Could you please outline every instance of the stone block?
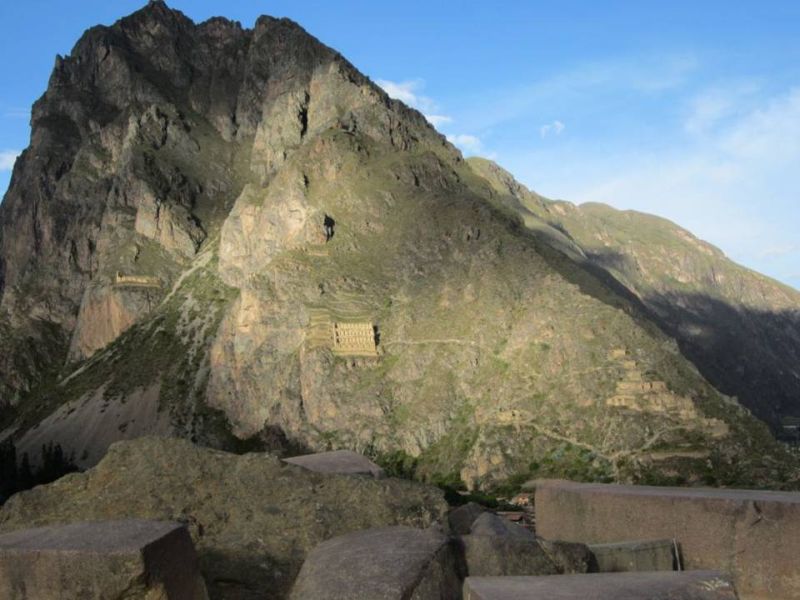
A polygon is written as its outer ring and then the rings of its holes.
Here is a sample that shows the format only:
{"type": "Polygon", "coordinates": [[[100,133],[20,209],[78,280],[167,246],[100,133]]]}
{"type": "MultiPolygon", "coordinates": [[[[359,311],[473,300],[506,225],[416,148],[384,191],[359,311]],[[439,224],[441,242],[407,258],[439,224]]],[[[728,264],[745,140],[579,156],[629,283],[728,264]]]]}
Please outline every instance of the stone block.
{"type": "Polygon", "coordinates": [[[685,571],[681,572],[616,573],[578,575],[566,575],[531,577],[467,577],[464,586],[464,600],[736,600],[737,596],[731,581],[719,573],[712,571],[685,571]]]}
{"type": "Polygon", "coordinates": [[[572,543],[550,542],[532,537],[530,539],[506,535],[485,535],[474,534],[461,537],[466,568],[469,576],[506,576],[529,575],[551,575],[567,573],[586,573],[591,563],[591,554],[585,545],[572,543]]]}
{"type": "Polygon", "coordinates": [[[713,569],[731,574],[740,596],[745,600],[772,600],[800,598],[800,493],[723,489],[650,487],[551,481],[537,481],[535,499],[537,532],[544,537],[594,544],[608,543],[628,539],[677,539],[682,564],[685,569],[713,569]]]}
{"type": "Polygon", "coordinates": [[[291,594],[291,600],[454,600],[460,597],[461,589],[456,552],[450,540],[442,533],[434,529],[421,530],[404,527],[391,527],[359,531],[330,539],[320,544],[310,552],[300,571],[291,594]]]}
{"type": "Polygon", "coordinates": [[[601,573],[635,571],[671,571],[676,569],[677,565],[675,550],[676,542],[670,539],[662,540],[636,541],[589,545],[589,549],[592,554],[592,571],[601,573]]]}
{"type": "Polygon", "coordinates": [[[293,457],[284,459],[284,462],[302,467],[308,470],[321,473],[331,474],[360,475],[371,476],[375,478],[383,478],[385,474],[382,468],[361,454],[348,450],[338,450],[293,457]]]}
{"type": "Polygon", "coordinates": [[[79,522],[67,525],[18,530],[0,536],[0,598],[7,600],[62,600],[70,598],[85,600],[103,600],[121,598],[128,600],[207,600],[206,588],[199,571],[198,560],[188,530],[180,523],[142,520],[79,522]]]}

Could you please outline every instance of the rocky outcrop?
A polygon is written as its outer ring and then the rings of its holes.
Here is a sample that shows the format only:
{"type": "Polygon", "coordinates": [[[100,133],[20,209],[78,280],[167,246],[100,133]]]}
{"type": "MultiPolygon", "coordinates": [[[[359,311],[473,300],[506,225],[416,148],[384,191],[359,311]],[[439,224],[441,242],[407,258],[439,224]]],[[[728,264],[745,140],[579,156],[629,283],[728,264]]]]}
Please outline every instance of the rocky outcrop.
{"type": "Polygon", "coordinates": [[[0,595],[7,600],[58,600],[64,598],[79,598],[87,600],[208,600],[206,588],[199,571],[197,556],[185,526],[177,523],[137,520],[82,522],[66,525],[20,530],[0,536],[0,595]]]}
{"type": "Polygon", "coordinates": [[[425,528],[444,517],[447,508],[439,489],[400,480],[324,475],[282,463],[279,459],[267,454],[235,455],[204,449],[177,439],[141,438],[135,441],[115,444],[96,468],[13,496],[0,511],[0,532],[7,532],[36,526],[91,520],[138,518],[181,521],[189,527],[211,598],[285,598],[308,552],[323,540],[354,531],[374,527],[401,526],[425,528]]]}

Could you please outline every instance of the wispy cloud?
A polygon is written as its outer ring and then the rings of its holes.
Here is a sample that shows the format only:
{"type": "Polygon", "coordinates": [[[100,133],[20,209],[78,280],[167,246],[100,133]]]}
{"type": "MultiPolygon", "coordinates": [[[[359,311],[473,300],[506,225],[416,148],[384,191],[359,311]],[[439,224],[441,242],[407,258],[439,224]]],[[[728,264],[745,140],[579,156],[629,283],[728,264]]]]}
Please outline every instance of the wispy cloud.
{"type": "Polygon", "coordinates": [[[749,103],[756,100],[761,87],[754,81],[738,81],[709,87],[702,90],[688,101],[688,108],[684,123],[684,129],[691,134],[705,134],[728,119],[739,115],[748,108],[752,108],[749,103]]]}
{"type": "Polygon", "coordinates": [[[439,127],[453,122],[453,119],[450,117],[445,115],[427,114],[425,116],[428,121],[435,127],[439,127]]]}
{"type": "Polygon", "coordinates": [[[12,170],[15,162],[21,151],[15,150],[5,150],[0,152],[0,171],[8,171],[12,170]]]}
{"type": "Polygon", "coordinates": [[[782,257],[793,253],[798,250],[798,245],[791,243],[784,244],[779,244],[766,247],[762,251],[758,253],[759,258],[765,259],[782,257]]]}
{"type": "Polygon", "coordinates": [[[385,90],[388,95],[401,101],[423,112],[427,120],[435,127],[445,127],[446,138],[463,152],[470,154],[476,154],[482,151],[483,145],[480,138],[474,134],[447,132],[445,126],[452,124],[455,120],[448,115],[439,113],[440,108],[437,102],[422,93],[424,86],[424,81],[420,79],[414,79],[401,82],[395,82],[379,78],[376,83],[385,90]]]}
{"type": "Polygon", "coordinates": [[[424,87],[424,81],[419,79],[398,82],[382,79],[378,79],[376,83],[391,97],[397,99],[414,108],[426,113],[436,111],[438,108],[437,104],[429,97],[422,94],[421,91],[424,87]]]}
{"type": "Polygon", "coordinates": [[[560,135],[564,131],[565,127],[564,123],[558,120],[554,120],[552,123],[541,126],[539,130],[540,132],[540,137],[543,139],[547,137],[551,133],[556,136],[560,135]]]}
{"type": "Polygon", "coordinates": [[[557,105],[563,110],[587,107],[586,99],[592,97],[592,107],[598,102],[608,99],[617,100],[623,96],[653,97],[684,87],[701,65],[699,59],[690,53],[658,54],[628,58],[610,58],[603,60],[580,63],[560,71],[554,75],[513,87],[495,90],[488,94],[483,93],[472,99],[475,108],[459,116],[459,121],[474,129],[490,128],[518,119],[523,119],[557,105]]]}
{"type": "MultiPolygon", "coordinates": [[[[549,186],[558,188],[559,195],[581,202],[590,201],[604,202],[623,208],[633,208],[661,215],[673,220],[720,247],[735,259],[751,267],[780,277],[792,263],[800,247],[796,224],[800,218],[797,194],[800,182],[800,86],[755,99],[749,91],[730,101],[720,99],[715,88],[697,95],[706,102],[695,115],[694,123],[668,145],[634,150],[620,145],[616,153],[586,157],[559,157],[560,161],[578,165],[585,158],[581,176],[549,182],[549,186]]],[[[675,126],[687,125],[679,121],[675,126]]]]}
{"type": "Polygon", "coordinates": [[[448,135],[447,138],[450,142],[458,147],[463,151],[469,153],[477,153],[481,151],[482,147],[482,142],[477,136],[466,134],[455,134],[453,135],[448,135]]]}
{"type": "Polygon", "coordinates": [[[6,110],[2,113],[4,118],[17,119],[29,119],[31,115],[30,109],[16,108],[11,108],[6,110]]]}

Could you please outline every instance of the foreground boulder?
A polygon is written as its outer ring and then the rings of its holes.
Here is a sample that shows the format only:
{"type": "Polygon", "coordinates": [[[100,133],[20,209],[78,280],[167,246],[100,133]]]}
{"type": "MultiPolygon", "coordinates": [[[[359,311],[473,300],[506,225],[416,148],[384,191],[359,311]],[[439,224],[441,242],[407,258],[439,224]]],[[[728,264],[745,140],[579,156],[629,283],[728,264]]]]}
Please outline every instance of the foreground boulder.
{"type": "Polygon", "coordinates": [[[470,534],[481,535],[508,537],[525,540],[534,540],[535,536],[531,531],[521,526],[511,522],[491,512],[485,512],[477,517],[470,528],[470,534]]]}
{"type": "Polygon", "coordinates": [[[580,483],[543,480],[536,483],[536,526],[541,535],[591,544],[616,542],[620,540],[672,538],[680,545],[682,566],[687,569],[716,569],[732,574],[738,593],[747,600],[800,598],[800,579],[797,575],[800,550],[800,493],[726,489],[656,487],[580,483]]]}
{"type": "Polygon", "coordinates": [[[83,600],[204,600],[208,599],[191,539],[185,527],[180,523],[137,520],[84,522],[67,525],[21,530],[0,536],[0,598],[7,600],[59,600],[65,598],[79,598],[83,600]]]}
{"type": "Polygon", "coordinates": [[[618,573],[600,574],[534,577],[468,577],[464,586],[464,600],[736,600],[737,596],[732,582],[720,573],[711,571],[618,573]]]}
{"type": "Polygon", "coordinates": [[[437,529],[417,530],[405,527],[392,527],[355,532],[334,538],[322,543],[310,553],[303,566],[291,595],[291,600],[444,600],[460,598],[461,592],[457,554],[450,540],[437,529]]]}
{"type": "Polygon", "coordinates": [[[470,576],[508,576],[531,575],[552,575],[568,573],[586,573],[589,569],[591,555],[585,545],[560,542],[552,542],[534,538],[529,540],[508,536],[473,535],[461,537],[467,571],[470,576]]]}
{"type": "Polygon", "coordinates": [[[333,474],[371,476],[377,478],[384,478],[385,474],[382,468],[361,454],[348,450],[332,451],[299,456],[284,459],[284,462],[296,465],[315,472],[333,474]]]}
{"type": "Polygon", "coordinates": [[[587,547],[579,543],[551,542],[538,538],[530,531],[490,512],[484,512],[473,523],[470,534],[460,537],[468,576],[500,576],[551,575],[567,573],[586,573],[589,568],[592,557],[587,547]]]}
{"type": "Polygon", "coordinates": [[[439,489],[406,481],[324,475],[282,463],[278,458],[267,454],[235,455],[199,447],[180,439],[142,438],[112,445],[106,457],[96,467],[83,474],[72,474],[54,483],[15,495],[0,511],[0,532],[56,523],[125,518],[176,520],[186,523],[194,541],[211,598],[243,600],[286,597],[308,551],[326,539],[360,529],[398,525],[425,528],[445,517],[447,506],[439,489]]]}

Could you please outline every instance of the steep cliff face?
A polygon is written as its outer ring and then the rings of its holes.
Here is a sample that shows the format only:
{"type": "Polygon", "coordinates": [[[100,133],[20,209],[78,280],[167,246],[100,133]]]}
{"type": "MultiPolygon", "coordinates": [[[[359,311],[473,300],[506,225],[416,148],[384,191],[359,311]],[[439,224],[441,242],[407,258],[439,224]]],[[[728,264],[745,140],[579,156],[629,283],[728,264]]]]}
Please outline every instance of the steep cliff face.
{"type": "Polygon", "coordinates": [[[179,435],[217,447],[354,447],[427,478],[479,487],[542,473],[594,478],[771,483],[785,481],[792,461],[743,408],[711,387],[629,293],[585,264],[585,247],[528,207],[521,187],[498,194],[420,114],[389,98],[343,59],[290,22],[262,17],[251,31],[219,18],[197,25],[158,1],[112,26],[90,29],[68,58],[59,60],[47,92],[34,109],[32,144],[20,160],[0,214],[3,275],[2,320],[9,359],[0,363],[6,435],[14,435],[22,449],[35,449],[48,437],[62,443],[85,466],[98,461],[111,441],[150,432],[179,435]]]}
{"type": "Polygon", "coordinates": [[[549,201],[523,187],[497,165],[482,159],[469,159],[472,168],[490,181],[498,194],[521,215],[532,214],[569,237],[581,254],[580,260],[601,270],[619,282],[649,309],[651,318],[668,334],[677,339],[684,354],[698,366],[705,377],[718,389],[737,398],[755,414],[779,431],[781,418],[800,416],[800,292],[733,263],[719,250],[665,219],[632,211],[619,211],[602,204],[576,204],[549,201]]]}

